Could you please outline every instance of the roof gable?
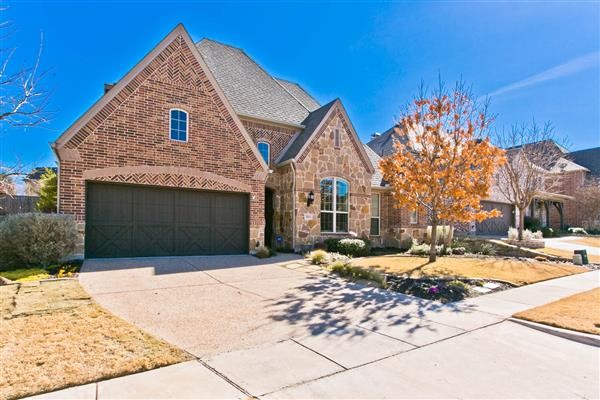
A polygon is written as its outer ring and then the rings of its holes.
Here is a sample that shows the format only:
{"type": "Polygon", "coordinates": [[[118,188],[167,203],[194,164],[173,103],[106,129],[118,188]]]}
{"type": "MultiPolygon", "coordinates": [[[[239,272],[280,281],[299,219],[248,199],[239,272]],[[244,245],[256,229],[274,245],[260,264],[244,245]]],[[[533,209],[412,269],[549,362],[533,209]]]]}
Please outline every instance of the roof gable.
{"type": "Polygon", "coordinates": [[[241,116],[247,116],[262,119],[269,121],[298,125],[306,118],[311,110],[311,103],[317,103],[311,98],[313,102],[308,101],[308,94],[299,87],[295,87],[274,78],[242,50],[210,39],[202,39],[196,46],[214,76],[236,112],[241,116]]]}
{"type": "Polygon", "coordinates": [[[239,119],[202,58],[188,33],[182,24],[178,24],[173,30],[122,78],[102,97],[65,131],[57,139],[52,145],[59,155],[63,152],[74,158],[72,153],[81,142],[132,93],[151,75],[155,72],[162,74],[172,74],[176,81],[183,84],[194,78],[195,74],[184,75],[177,71],[171,69],[168,60],[169,55],[176,51],[178,41],[189,48],[195,62],[197,62],[214,90],[214,96],[224,107],[226,113],[225,118],[234,132],[238,131],[246,142],[255,159],[265,172],[268,171],[268,167],[239,119]]]}
{"type": "Polygon", "coordinates": [[[298,134],[290,144],[288,148],[283,152],[281,157],[276,161],[279,163],[292,159],[301,160],[316,139],[324,129],[327,122],[334,113],[339,113],[355,148],[365,167],[371,173],[376,172],[359,138],[340,100],[337,99],[312,112],[303,122],[305,129],[298,134]]]}

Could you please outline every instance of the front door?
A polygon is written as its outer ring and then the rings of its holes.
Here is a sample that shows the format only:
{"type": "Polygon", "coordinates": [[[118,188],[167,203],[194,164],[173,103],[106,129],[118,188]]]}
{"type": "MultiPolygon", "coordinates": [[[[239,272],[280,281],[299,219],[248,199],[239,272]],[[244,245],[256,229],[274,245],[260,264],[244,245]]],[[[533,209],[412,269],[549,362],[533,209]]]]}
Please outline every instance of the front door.
{"type": "Polygon", "coordinates": [[[274,190],[267,188],[265,190],[265,245],[269,247],[273,247],[273,234],[274,230],[273,226],[274,212],[274,190]]]}

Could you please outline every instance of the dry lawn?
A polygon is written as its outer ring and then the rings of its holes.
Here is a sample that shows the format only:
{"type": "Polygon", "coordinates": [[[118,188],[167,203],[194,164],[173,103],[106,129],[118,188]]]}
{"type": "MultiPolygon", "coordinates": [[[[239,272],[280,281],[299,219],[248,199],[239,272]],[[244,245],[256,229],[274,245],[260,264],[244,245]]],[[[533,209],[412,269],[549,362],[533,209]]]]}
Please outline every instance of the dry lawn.
{"type": "Polygon", "coordinates": [[[428,259],[424,257],[404,256],[393,255],[389,256],[368,257],[354,260],[351,265],[365,267],[372,267],[383,272],[400,275],[407,274],[414,277],[425,276],[454,276],[466,278],[474,278],[489,279],[507,282],[517,285],[522,285],[588,271],[584,268],[574,266],[545,263],[533,260],[524,261],[509,259],[491,258],[447,257],[439,257],[435,263],[428,264],[428,259]]]}
{"type": "MultiPolygon", "coordinates": [[[[573,256],[573,251],[551,248],[545,247],[547,248],[537,249],[536,250],[546,254],[561,257],[567,259],[572,260],[573,256]]],[[[588,258],[589,262],[594,263],[600,264],[600,256],[592,255],[588,253],[588,258]]]]}
{"type": "Polygon", "coordinates": [[[600,335],[600,295],[600,287],[589,291],[584,292],[541,306],[515,314],[514,317],[561,328],[599,335],[600,335]]]}
{"type": "Polygon", "coordinates": [[[94,303],[75,280],[60,280],[16,285],[0,286],[0,395],[0,399],[10,399],[63,388],[155,368],[191,359],[190,355],[145,333],[134,326],[110,314],[94,303]]]}
{"type": "Polygon", "coordinates": [[[587,246],[598,247],[600,248],[600,237],[577,237],[577,239],[571,240],[569,240],[569,243],[574,243],[587,246]]]}

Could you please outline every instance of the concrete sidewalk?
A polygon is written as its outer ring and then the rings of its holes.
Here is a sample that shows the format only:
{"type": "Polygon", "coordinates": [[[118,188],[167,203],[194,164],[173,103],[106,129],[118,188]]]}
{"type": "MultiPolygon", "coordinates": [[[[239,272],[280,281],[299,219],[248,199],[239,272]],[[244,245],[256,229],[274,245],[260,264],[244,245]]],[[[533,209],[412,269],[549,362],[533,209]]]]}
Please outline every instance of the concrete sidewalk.
{"type": "MultiPolygon", "coordinates": [[[[52,393],[38,398],[90,399],[121,398],[238,398],[250,396],[265,398],[514,398],[597,398],[600,392],[599,369],[600,349],[547,334],[506,320],[513,313],[599,286],[600,270],[548,281],[446,305],[350,283],[334,278],[312,276],[309,283],[281,295],[274,304],[269,300],[263,306],[273,306],[283,319],[270,323],[285,326],[304,325],[303,329],[284,330],[290,337],[221,353],[202,355],[199,360],[52,393]]],[[[261,298],[266,299],[271,292],[264,286],[261,298]]]]}

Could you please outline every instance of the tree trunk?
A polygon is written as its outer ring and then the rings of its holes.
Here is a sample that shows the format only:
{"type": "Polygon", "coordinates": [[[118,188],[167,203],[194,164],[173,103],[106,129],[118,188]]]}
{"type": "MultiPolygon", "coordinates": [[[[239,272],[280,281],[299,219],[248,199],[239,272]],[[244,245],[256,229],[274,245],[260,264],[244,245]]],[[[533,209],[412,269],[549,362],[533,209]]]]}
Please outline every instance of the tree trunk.
{"type": "Polygon", "coordinates": [[[525,212],[525,208],[519,208],[519,219],[518,236],[518,240],[521,241],[523,240],[524,222],[525,212]]]}
{"type": "Polygon", "coordinates": [[[437,256],[436,252],[437,234],[437,221],[433,220],[431,226],[432,227],[431,234],[431,242],[430,247],[429,262],[435,262],[437,256]]]}

